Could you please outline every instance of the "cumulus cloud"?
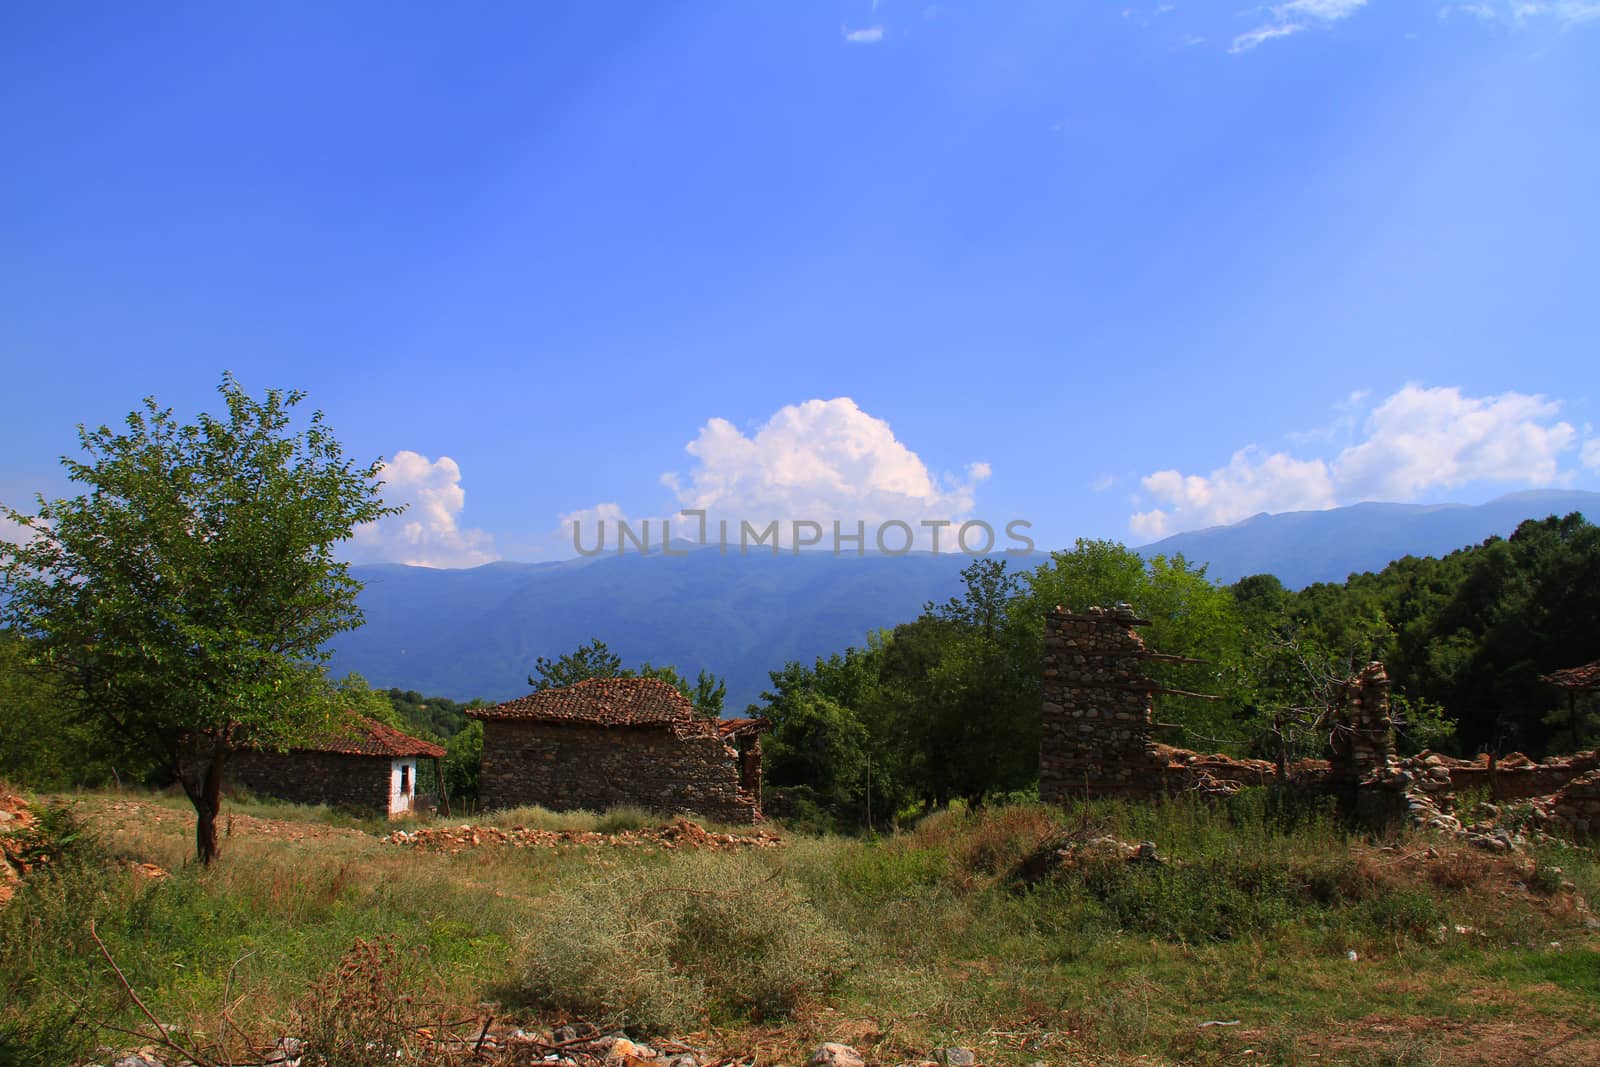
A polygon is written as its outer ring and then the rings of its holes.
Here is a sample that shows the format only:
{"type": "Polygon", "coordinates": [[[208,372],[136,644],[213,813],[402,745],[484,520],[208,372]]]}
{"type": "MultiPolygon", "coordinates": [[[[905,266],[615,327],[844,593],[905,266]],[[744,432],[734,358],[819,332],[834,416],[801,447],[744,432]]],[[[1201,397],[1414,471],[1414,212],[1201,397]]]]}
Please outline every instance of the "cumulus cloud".
{"type": "Polygon", "coordinates": [[[1234,453],[1228,465],[1205,475],[1183,475],[1177,470],[1158,471],[1141,480],[1142,488],[1167,506],[1133,514],[1129,528],[1138,536],[1153,539],[1174,531],[1176,522],[1186,529],[1231,523],[1263,511],[1315,510],[1335,506],[1335,491],[1327,464],[1321,460],[1300,461],[1280,452],[1264,455],[1251,446],[1234,453]]]}
{"type": "Polygon", "coordinates": [[[458,519],[466,503],[459,465],[447,455],[434,460],[410,450],[401,450],[382,467],[384,501],[390,505],[407,505],[403,514],[356,528],[354,557],[364,560],[393,562],[432,567],[470,567],[493,561],[497,556],[492,552],[492,537],[480,529],[462,529],[458,519]]]}
{"type": "Polygon", "coordinates": [[[847,44],[876,44],[882,42],[884,35],[884,30],[882,26],[874,26],[853,30],[842,26],[841,31],[843,39],[847,44]]]}
{"type": "Polygon", "coordinates": [[[1268,41],[1293,35],[1317,26],[1325,26],[1350,17],[1366,6],[1368,0],[1287,0],[1268,7],[1270,21],[1235,37],[1229,50],[1233,54],[1247,52],[1268,41]]]}
{"type": "Polygon", "coordinates": [[[1343,451],[1334,463],[1335,475],[1346,499],[1411,499],[1428,488],[1453,488],[1480,481],[1544,486],[1557,480],[1558,456],[1572,447],[1578,435],[1568,422],[1548,422],[1557,414],[1559,405],[1544,398],[1511,392],[1491,397],[1469,398],[1456,388],[1424,388],[1410,384],[1383,402],[1366,420],[1366,440],[1343,451]]]}
{"type": "Polygon", "coordinates": [[[1600,472],[1600,438],[1593,438],[1586,441],[1582,448],[1581,461],[1586,468],[1600,472]]]}
{"type": "MultiPolygon", "coordinates": [[[[899,440],[887,422],[863,411],[852,399],[843,397],[784,406],[748,435],[725,418],[710,418],[684,449],[694,462],[687,472],[669,472],[660,477],[681,509],[705,512],[707,542],[718,541],[718,524],[726,520],[730,542],[737,539],[742,522],[760,532],[776,519],[780,544],[791,545],[795,521],[815,523],[825,532],[830,546],[834,521],[851,534],[864,522],[870,551],[876,527],[895,519],[909,525],[924,548],[931,533],[919,525],[924,521],[959,521],[973,512],[977,485],[992,476],[989,463],[972,462],[958,475],[936,477],[919,455],[899,440]]],[[[625,517],[614,503],[562,515],[563,534],[570,545],[573,520],[579,521],[583,548],[592,550],[599,543],[596,519],[625,517]]],[[[697,518],[671,514],[673,538],[699,539],[697,518]]],[[[660,519],[652,519],[652,544],[659,544],[660,519]]],[[[614,527],[603,542],[608,549],[616,546],[614,527]]],[[[949,546],[953,532],[941,540],[941,551],[949,546]]],[[[631,526],[641,528],[643,519],[632,519],[631,526]]]]}
{"type": "MultiPolygon", "coordinates": [[[[1413,500],[1426,491],[1478,484],[1545,486],[1562,480],[1559,458],[1576,444],[1578,433],[1568,422],[1555,421],[1559,405],[1541,396],[1509,392],[1495,396],[1468,397],[1457,388],[1408,385],[1379,403],[1360,424],[1360,440],[1342,449],[1329,461],[1319,458],[1299,459],[1282,452],[1266,454],[1251,446],[1234,453],[1228,465],[1204,475],[1185,475],[1176,470],[1157,471],[1140,483],[1157,505],[1130,516],[1130,531],[1150,540],[1177,531],[1233,522],[1256,513],[1320,509],[1366,500],[1413,500]]],[[[1340,405],[1342,423],[1361,393],[1340,405]]],[[[1583,463],[1591,464],[1591,443],[1584,448],[1583,463]]],[[[1594,449],[1592,465],[1600,466],[1600,448],[1594,449]]]]}
{"type": "Polygon", "coordinates": [[[0,540],[14,544],[23,544],[31,539],[32,533],[28,528],[4,514],[0,514],[0,540]]]}
{"type": "Polygon", "coordinates": [[[671,472],[662,478],[684,509],[705,509],[711,516],[757,519],[864,520],[870,524],[896,518],[914,525],[922,519],[952,519],[972,512],[977,484],[992,474],[988,463],[972,462],[959,479],[937,479],[918,455],[897,439],[888,423],[861,410],[850,397],[784,406],[748,437],[724,418],[712,418],[685,450],[696,462],[687,477],[671,472]]]}

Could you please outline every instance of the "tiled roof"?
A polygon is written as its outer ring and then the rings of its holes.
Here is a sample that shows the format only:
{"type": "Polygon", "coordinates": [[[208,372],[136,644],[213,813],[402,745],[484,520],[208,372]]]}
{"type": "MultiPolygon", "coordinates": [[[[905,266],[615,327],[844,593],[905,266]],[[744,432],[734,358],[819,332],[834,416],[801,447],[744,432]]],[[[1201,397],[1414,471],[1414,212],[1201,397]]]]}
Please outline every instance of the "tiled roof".
{"type": "Polygon", "coordinates": [[[1587,665],[1559,670],[1543,676],[1541,680],[1560,687],[1578,690],[1587,690],[1600,689],[1600,659],[1587,665]]]}
{"type": "Polygon", "coordinates": [[[674,687],[655,678],[603,678],[585,680],[570,686],[542,690],[492,707],[468,710],[469,717],[487,720],[517,720],[592,724],[606,726],[672,725],[697,722],[699,717],[692,703],[674,687]]]}
{"type": "Polygon", "coordinates": [[[468,717],[485,720],[580,724],[610,727],[666,726],[679,735],[712,735],[726,738],[767,727],[766,719],[706,720],[676,687],[654,678],[607,678],[586,680],[567,687],[546,689],[492,707],[467,710],[468,717]]]}
{"type": "Polygon", "coordinates": [[[293,750],[382,757],[410,757],[443,758],[447,753],[443,747],[411,736],[371,718],[361,717],[350,729],[329,734],[313,742],[292,746],[293,750]]]}

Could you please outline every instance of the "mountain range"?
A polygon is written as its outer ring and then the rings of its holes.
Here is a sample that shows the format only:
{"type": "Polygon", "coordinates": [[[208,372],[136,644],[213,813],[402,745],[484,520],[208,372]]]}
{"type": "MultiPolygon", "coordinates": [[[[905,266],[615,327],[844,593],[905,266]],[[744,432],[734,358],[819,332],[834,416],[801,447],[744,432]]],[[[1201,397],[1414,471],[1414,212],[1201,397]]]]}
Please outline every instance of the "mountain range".
{"type": "MultiPolygon", "coordinates": [[[[506,699],[524,693],[536,657],[560,655],[598,636],[629,665],[670,663],[691,679],[703,667],[727,678],[730,711],[757,700],[772,669],[865,643],[869,632],[915,618],[927,601],[942,601],[957,592],[965,555],[724,554],[707,546],[676,556],[625,554],[541,563],[499,562],[460,571],[386,564],[354,566],[367,624],[337,640],[331,664],[336,672],[358,671],[373,684],[460,699],[506,699]]],[[[1192,562],[1207,564],[1210,578],[1229,583],[1249,574],[1274,573],[1292,589],[1382,567],[1403,555],[1438,555],[1512,531],[1521,520],[1577,511],[1600,516],[1600,492],[1549,491],[1512,494],[1481,505],[1362,504],[1322,511],[1259,515],[1231,525],[1179,534],[1138,549],[1145,556],[1182,554],[1192,562]]],[[[1037,552],[1015,563],[1035,567],[1047,557],[1037,552]]]]}

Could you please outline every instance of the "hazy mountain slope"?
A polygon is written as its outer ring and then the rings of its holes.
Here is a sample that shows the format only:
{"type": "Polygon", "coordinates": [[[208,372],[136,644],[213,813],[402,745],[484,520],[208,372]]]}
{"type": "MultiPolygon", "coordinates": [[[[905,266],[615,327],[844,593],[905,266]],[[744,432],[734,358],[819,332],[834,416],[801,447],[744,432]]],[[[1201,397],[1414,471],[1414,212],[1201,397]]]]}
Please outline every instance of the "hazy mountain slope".
{"type": "Polygon", "coordinates": [[[1511,494],[1478,506],[1369,503],[1328,510],[1255,516],[1232,525],[1174,535],[1139,549],[1145,556],[1182,554],[1191,561],[1208,563],[1208,576],[1228,584],[1249,574],[1272,573],[1293,589],[1317,582],[1342,582],[1352,573],[1377,570],[1403,555],[1438,556],[1496,535],[1507,536],[1525,519],[1581,512],[1592,520],[1600,517],[1600,493],[1577,491],[1537,491],[1511,494]]]}
{"type": "Polygon", "coordinates": [[[697,550],[684,557],[625,555],[556,564],[502,563],[456,571],[387,565],[352,568],[366,586],[361,598],[368,625],[336,641],[335,671],[358,670],[375,685],[403,687],[463,699],[478,696],[501,699],[526,692],[526,677],[538,655],[556,655],[598,636],[628,663],[674,664],[691,677],[703,667],[728,677],[730,709],[742,709],[767,684],[767,673],[790,659],[806,659],[865,643],[869,631],[915,618],[927,600],[947,598],[959,588],[958,570],[970,560],[962,556],[836,557],[825,554],[724,556],[714,550],[697,550]]]}
{"type": "MultiPolygon", "coordinates": [[[[368,624],[336,641],[335,671],[357,670],[377,686],[395,686],[458,699],[507,698],[526,691],[526,678],[538,655],[555,656],[599,636],[630,665],[645,661],[675,665],[691,677],[704,667],[728,678],[730,710],[740,710],[766,687],[767,673],[791,659],[807,660],[865,642],[868,632],[915,618],[927,600],[942,600],[955,593],[967,556],[722,555],[714,549],[697,549],[682,557],[627,555],[542,564],[498,563],[467,570],[439,570],[386,564],[352,568],[366,586],[361,598],[368,624]]],[[[1509,534],[1522,519],[1579,511],[1600,517],[1600,494],[1586,492],[1517,493],[1480,506],[1367,504],[1325,511],[1256,516],[1235,525],[1177,535],[1140,549],[1145,555],[1182,553],[1192,561],[1208,563],[1211,578],[1229,583],[1247,574],[1271,572],[1294,588],[1316,581],[1342,581],[1352,572],[1376,570],[1402,555],[1439,555],[1498,534],[1509,534]]],[[[1046,557],[1036,554],[1013,565],[1033,568],[1046,557]]]]}

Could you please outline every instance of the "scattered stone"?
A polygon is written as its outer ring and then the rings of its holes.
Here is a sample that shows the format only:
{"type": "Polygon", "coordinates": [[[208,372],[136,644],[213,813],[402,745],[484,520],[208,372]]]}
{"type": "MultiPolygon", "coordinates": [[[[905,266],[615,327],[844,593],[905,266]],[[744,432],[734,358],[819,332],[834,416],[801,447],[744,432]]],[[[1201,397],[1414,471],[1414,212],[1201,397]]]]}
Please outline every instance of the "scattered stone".
{"type": "Polygon", "coordinates": [[[166,1067],[165,1062],[150,1051],[142,1050],[136,1053],[126,1055],[112,1062],[111,1067],[166,1067]]]}
{"type": "Polygon", "coordinates": [[[748,833],[718,833],[707,830],[689,819],[681,818],[659,827],[605,834],[591,831],[556,831],[516,826],[509,829],[491,826],[425,827],[412,830],[397,830],[382,838],[384,843],[454,853],[487,845],[517,848],[558,848],[572,846],[602,846],[622,848],[702,849],[713,850],[774,847],[782,842],[778,833],[768,829],[758,829],[748,833]]]}
{"type": "Polygon", "coordinates": [[[932,1057],[935,1062],[950,1067],[975,1067],[979,1062],[978,1058],[972,1050],[962,1047],[947,1047],[934,1050],[932,1057]]]}
{"type": "Polygon", "coordinates": [[[834,1042],[828,1042],[819,1046],[807,1060],[808,1067],[865,1067],[865,1063],[860,1053],[850,1046],[834,1042]]]}
{"type": "Polygon", "coordinates": [[[304,1052],[304,1043],[299,1039],[292,1037],[282,1037],[276,1043],[273,1048],[263,1059],[263,1064],[273,1067],[298,1067],[304,1052]]]}

